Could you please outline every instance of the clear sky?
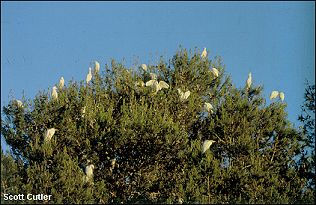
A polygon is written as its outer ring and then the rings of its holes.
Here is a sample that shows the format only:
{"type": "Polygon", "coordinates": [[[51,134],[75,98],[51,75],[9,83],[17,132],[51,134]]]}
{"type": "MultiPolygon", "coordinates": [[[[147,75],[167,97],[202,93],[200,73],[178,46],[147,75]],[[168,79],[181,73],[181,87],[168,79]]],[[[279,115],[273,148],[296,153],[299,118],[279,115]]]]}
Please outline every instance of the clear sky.
{"type": "Polygon", "coordinates": [[[209,57],[221,56],[226,66],[226,72],[232,76],[233,83],[238,87],[243,87],[249,72],[252,72],[253,83],[264,85],[264,93],[269,104],[269,96],[272,90],[279,90],[285,92],[285,101],[288,105],[289,120],[298,126],[297,117],[304,99],[305,79],[315,84],[315,2],[5,2],[1,1],[1,107],[7,104],[11,95],[20,100],[24,92],[27,98],[33,98],[41,90],[47,90],[57,83],[62,75],[66,82],[71,79],[78,80],[85,79],[91,61],[98,60],[101,64],[101,68],[113,58],[120,61],[124,59],[126,65],[131,65],[135,58],[139,59],[139,63],[153,64],[157,62],[158,57],[162,55],[168,60],[181,46],[188,49],[198,47],[201,51],[205,46],[209,51],[209,57]]]}

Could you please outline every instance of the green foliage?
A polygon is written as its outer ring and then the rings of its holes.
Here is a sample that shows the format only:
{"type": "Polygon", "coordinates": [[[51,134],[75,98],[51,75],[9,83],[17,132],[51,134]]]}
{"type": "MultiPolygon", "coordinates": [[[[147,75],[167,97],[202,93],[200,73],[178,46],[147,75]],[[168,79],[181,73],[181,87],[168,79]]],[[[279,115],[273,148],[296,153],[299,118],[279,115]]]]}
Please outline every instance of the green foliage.
{"type": "Polygon", "coordinates": [[[245,88],[235,88],[220,58],[216,56],[214,60],[202,59],[199,53],[180,49],[167,64],[162,58],[158,65],[149,65],[147,71],[129,69],[113,60],[101,74],[95,72],[89,85],[84,82],[68,82],[67,86],[58,90],[58,100],[52,100],[49,92],[40,92],[34,99],[24,103],[24,107],[20,107],[13,101],[2,109],[6,117],[1,122],[2,134],[12,149],[14,158],[2,157],[1,163],[7,166],[2,185],[2,193],[36,193],[51,194],[55,203],[204,203],[296,203],[300,201],[312,202],[303,190],[307,182],[306,176],[299,174],[294,159],[304,149],[302,133],[293,128],[287,119],[286,104],[279,102],[267,104],[262,93],[263,87],[254,85],[249,90],[245,88]],[[140,85],[141,80],[145,83],[151,79],[150,73],[156,73],[158,81],[165,81],[170,87],[156,92],[153,87],[140,85]],[[89,164],[95,165],[93,180],[87,182],[84,168],[89,164]],[[50,142],[44,143],[45,130],[53,127],[57,129],[50,142]],[[207,139],[216,141],[203,155],[201,152],[201,144],[207,139]],[[178,88],[192,93],[185,101],[179,98],[178,88]],[[209,114],[203,107],[205,102],[211,103],[214,109],[209,114]],[[214,67],[220,72],[219,76],[215,77],[210,70],[214,67]],[[116,159],[116,163],[112,166],[112,159],[116,159]]]}

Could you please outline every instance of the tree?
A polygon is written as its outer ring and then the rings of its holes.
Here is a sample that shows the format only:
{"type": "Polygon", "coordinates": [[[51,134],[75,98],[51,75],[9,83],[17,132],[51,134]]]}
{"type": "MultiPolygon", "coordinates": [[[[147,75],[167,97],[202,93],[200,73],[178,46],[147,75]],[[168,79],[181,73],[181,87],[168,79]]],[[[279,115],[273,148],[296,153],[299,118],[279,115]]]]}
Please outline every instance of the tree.
{"type": "Polygon", "coordinates": [[[146,71],[140,67],[135,70],[127,68],[122,64],[112,60],[103,73],[94,72],[90,83],[70,81],[64,88],[58,90],[58,100],[51,99],[50,92],[40,92],[34,100],[24,101],[24,107],[19,106],[13,101],[3,108],[6,119],[2,119],[2,134],[12,149],[12,156],[16,162],[24,162],[18,172],[22,182],[16,185],[20,192],[53,194],[53,202],[66,203],[236,203],[295,203],[306,199],[305,184],[303,176],[299,176],[294,157],[301,153],[303,149],[301,133],[293,127],[287,119],[286,104],[281,102],[266,103],[262,94],[263,86],[255,86],[237,88],[233,85],[229,75],[225,74],[225,68],[220,57],[210,60],[203,58],[197,50],[189,51],[181,48],[168,63],[162,57],[158,65],[149,65],[146,71]],[[155,73],[157,82],[164,80],[170,87],[158,90],[154,83],[151,87],[143,85],[154,78],[151,73],[155,73]],[[84,168],[90,164],[94,164],[93,179],[89,181],[85,180],[84,168]],[[48,143],[44,142],[45,131],[50,128],[58,129],[48,143]],[[217,141],[203,154],[201,145],[206,140],[217,141]],[[180,99],[178,89],[191,92],[187,99],[180,99]],[[212,104],[212,111],[204,110],[205,101],[212,104]],[[217,77],[211,69],[215,68],[220,72],[217,77]]]}
{"type": "Polygon", "coordinates": [[[304,96],[305,101],[301,108],[303,113],[297,119],[303,123],[303,127],[301,127],[302,143],[303,148],[301,152],[300,157],[297,163],[297,170],[299,170],[299,175],[305,183],[306,185],[305,189],[302,190],[302,192],[305,192],[303,201],[305,202],[308,201],[313,203],[315,199],[315,85],[310,85],[307,81],[304,96]]]}

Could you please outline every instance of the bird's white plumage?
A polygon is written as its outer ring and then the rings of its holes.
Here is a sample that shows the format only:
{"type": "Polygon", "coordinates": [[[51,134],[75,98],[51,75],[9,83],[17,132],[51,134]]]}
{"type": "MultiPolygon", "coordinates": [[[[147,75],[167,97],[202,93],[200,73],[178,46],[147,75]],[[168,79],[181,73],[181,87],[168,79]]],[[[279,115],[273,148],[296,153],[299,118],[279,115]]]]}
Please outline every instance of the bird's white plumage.
{"type": "Polygon", "coordinates": [[[285,96],[283,92],[281,92],[280,91],[279,96],[282,102],[283,101],[284,101],[285,96]]]}
{"type": "Polygon", "coordinates": [[[58,97],[57,91],[57,87],[55,86],[51,89],[53,89],[52,92],[52,98],[56,100],[58,97]]]}
{"type": "Polygon", "coordinates": [[[248,75],[248,78],[246,82],[247,86],[247,90],[248,89],[251,87],[252,81],[252,76],[250,72],[248,75]]]}
{"type": "Polygon", "coordinates": [[[23,108],[23,104],[20,100],[16,100],[16,102],[18,106],[23,108]]]}
{"type": "Polygon", "coordinates": [[[279,95],[279,92],[277,91],[272,91],[270,96],[270,100],[271,100],[275,98],[279,95]]]}
{"type": "Polygon", "coordinates": [[[89,67],[89,71],[86,77],[86,80],[87,84],[91,81],[92,77],[92,73],[91,69],[92,71],[91,67],[89,67]]]}
{"type": "Polygon", "coordinates": [[[165,81],[161,81],[158,83],[159,82],[155,79],[151,79],[153,80],[149,80],[148,83],[147,81],[145,85],[148,86],[152,86],[156,91],[157,92],[162,89],[164,88],[167,89],[169,88],[169,86],[165,81]]]}
{"type": "Polygon", "coordinates": [[[207,56],[207,52],[205,47],[201,55],[202,58],[206,58],[207,56]]]}
{"type": "Polygon", "coordinates": [[[181,91],[180,87],[179,89],[177,89],[180,96],[180,98],[182,101],[187,99],[190,95],[190,91],[186,91],[186,92],[181,91]]]}
{"type": "Polygon", "coordinates": [[[87,166],[86,165],[85,172],[86,174],[88,179],[92,179],[93,177],[93,172],[94,166],[95,165],[91,164],[87,166]]]}
{"type": "Polygon", "coordinates": [[[64,84],[65,82],[63,77],[61,77],[59,83],[59,87],[61,90],[64,86],[64,84]]]}
{"type": "Polygon", "coordinates": [[[184,94],[183,98],[186,99],[190,96],[190,91],[186,91],[184,94]]]}
{"type": "Polygon", "coordinates": [[[208,112],[213,113],[213,106],[209,103],[205,102],[204,105],[204,107],[208,112]]]}
{"type": "Polygon", "coordinates": [[[162,89],[164,88],[167,89],[169,88],[169,85],[164,81],[159,81],[158,85],[156,86],[156,90],[157,92],[162,89]]]}
{"type": "Polygon", "coordinates": [[[51,140],[51,139],[55,133],[57,129],[53,128],[51,128],[46,131],[44,141],[46,141],[46,142],[51,140]]]}
{"type": "Polygon", "coordinates": [[[100,65],[98,61],[95,61],[95,64],[94,69],[96,73],[98,73],[100,69],[100,65]]]}
{"type": "Polygon", "coordinates": [[[151,80],[147,81],[145,85],[148,86],[156,86],[154,85],[158,84],[157,80],[151,80]]]}
{"type": "Polygon", "coordinates": [[[213,140],[206,140],[203,142],[202,149],[202,153],[206,152],[209,148],[215,141],[213,140]]]}
{"type": "Polygon", "coordinates": [[[217,78],[219,75],[219,71],[215,68],[213,67],[211,72],[212,72],[215,78],[217,78]]]}
{"type": "Polygon", "coordinates": [[[147,65],[146,64],[142,64],[141,66],[144,71],[147,71],[147,65]]]}

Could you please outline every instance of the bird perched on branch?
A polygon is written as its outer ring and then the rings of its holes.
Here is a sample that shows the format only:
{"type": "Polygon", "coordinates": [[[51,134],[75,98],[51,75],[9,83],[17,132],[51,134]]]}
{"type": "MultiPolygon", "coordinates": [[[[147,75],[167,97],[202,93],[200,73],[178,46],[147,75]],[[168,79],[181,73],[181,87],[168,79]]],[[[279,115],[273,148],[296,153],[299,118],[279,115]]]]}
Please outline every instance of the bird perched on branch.
{"type": "Polygon", "coordinates": [[[147,71],[147,65],[146,64],[142,64],[141,67],[144,71],[147,71]]]}
{"type": "Polygon", "coordinates": [[[247,88],[248,90],[251,86],[252,82],[252,77],[251,72],[248,74],[248,78],[246,82],[247,86],[247,88]]]}
{"type": "Polygon", "coordinates": [[[93,164],[89,164],[91,165],[86,166],[85,171],[86,177],[86,181],[91,181],[93,178],[93,172],[94,168],[95,168],[93,164]]]}
{"type": "Polygon", "coordinates": [[[283,92],[281,92],[280,91],[279,96],[282,102],[283,101],[284,101],[285,96],[283,92]]]}
{"type": "Polygon", "coordinates": [[[98,73],[100,69],[100,65],[98,61],[95,61],[95,64],[94,69],[95,73],[98,73]]]}
{"type": "Polygon", "coordinates": [[[213,140],[206,140],[203,142],[202,149],[202,153],[205,153],[214,142],[217,142],[213,140]]]}
{"type": "Polygon", "coordinates": [[[19,100],[15,100],[18,106],[19,107],[23,108],[23,103],[19,100]]]}
{"type": "Polygon", "coordinates": [[[206,111],[211,113],[212,115],[213,113],[213,106],[209,103],[205,102],[204,105],[204,109],[205,107],[206,111]]]}
{"type": "Polygon", "coordinates": [[[59,83],[59,87],[61,90],[64,86],[64,84],[65,82],[63,77],[61,77],[59,83]]]}
{"type": "Polygon", "coordinates": [[[180,96],[180,100],[183,101],[187,99],[190,95],[190,91],[189,90],[185,92],[181,91],[180,87],[179,89],[177,89],[180,96]]]}
{"type": "Polygon", "coordinates": [[[279,93],[278,91],[272,91],[270,96],[270,100],[274,99],[274,98],[278,97],[279,93]]]}
{"type": "Polygon", "coordinates": [[[156,93],[160,90],[164,88],[167,89],[169,88],[169,86],[166,82],[162,81],[159,81],[159,84],[157,80],[151,80],[147,82],[146,81],[146,86],[151,86],[155,88],[156,92],[156,93]]]}
{"type": "Polygon", "coordinates": [[[44,141],[46,142],[50,141],[53,136],[57,130],[58,129],[52,128],[51,128],[47,130],[45,134],[44,141]]]}
{"type": "Polygon", "coordinates": [[[91,67],[89,67],[89,71],[86,77],[86,82],[87,84],[91,81],[92,77],[92,73],[91,69],[92,71],[91,67]]]}
{"type": "Polygon", "coordinates": [[[206,58],[207,56],[207,52],[205,47],[201,55],[202,58],[206,58]]]}
{"type": "Polygon", "coordinates": [[[52,95],[51,93],[53,99],[56,100],[58,99],[57,88],[55,85],[52,89],[53,89],[52,91],[52,95]]]}
{"type": "Polygon", "coordinates": [[[219,71],[215,68],[213,66],[212,70],[213,71],[211,71],[215,78],[217,78],[219,75],[219,71]]]}

